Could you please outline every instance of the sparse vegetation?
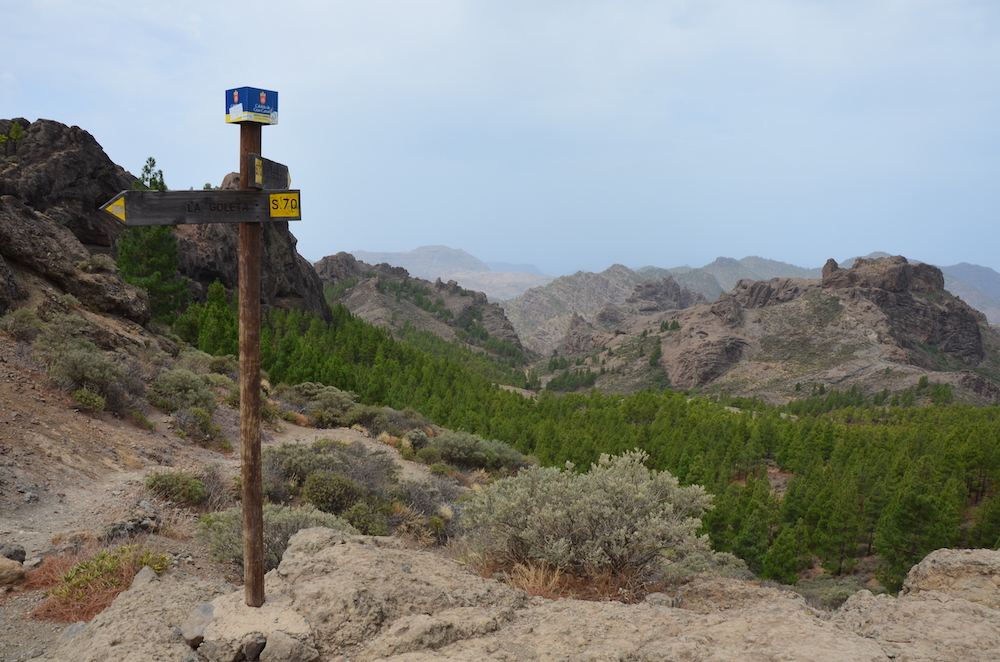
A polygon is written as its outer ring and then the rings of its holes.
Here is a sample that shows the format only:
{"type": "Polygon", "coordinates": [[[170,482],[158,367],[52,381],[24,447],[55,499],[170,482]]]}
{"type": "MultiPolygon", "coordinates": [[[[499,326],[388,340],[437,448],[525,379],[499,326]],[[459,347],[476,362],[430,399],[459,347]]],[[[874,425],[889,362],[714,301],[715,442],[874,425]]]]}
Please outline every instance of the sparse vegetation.
{"type": "MultiPolygon", "coordinates": [[[[292,535],[302,529],[320,526],[355,535],[359,532],[349,524],[334,515],[320,511],[312,507],[291,507],[275,504],[265,504],[263,508],[264,550],[264,563],[267,571],[277,567],[292,535]]],[[[242,513],[240,508],[232,508],[221,512],[207,514],[200,519],[197,533],[209,544],[214,560],[243,566],[243,544],[242,513]]]]}
{"type": "Polygon", "coordinates": [[[207,496],[205,485],[198,479],[181,472],[165,472],[150,475],[146,478],[145,485],[149,491],[164,499],[175,503],[181,506],[195,506],[204,502],[207,496]]]}
{"type": "Polygon", "coordinates": [[[594,576],[607,572],[634,586],[654,581],[667,563],[664,554],[669,549],[690,547],[701,523],[700,516],[711,507],[711,497],[699,486],[681,487],[670,473],[649,471],[643,464],[648,456],[639,450],[614,457],[603,455],[585,474],[551,468],[531,467],[512,477],[499,480],[488,488],[477,492],[465,507],[462,520],[473,536],[484,564],[512,570],[516,565],[540,565],[578,576],[594,576]]]}
{"type": "Polygon", "coordinates": [[[62,575],[56,585],[45,592],[48,597],[33,613],[34,617],[64,622],[88,621],[107,607],[119,593],[128,588],[135,575],[145,566],[149,566],[159,575],[169,566],[170,557],[153,551],[140,545],[126,545],[113,550],[102,551],[77,563],[62,575]]]}

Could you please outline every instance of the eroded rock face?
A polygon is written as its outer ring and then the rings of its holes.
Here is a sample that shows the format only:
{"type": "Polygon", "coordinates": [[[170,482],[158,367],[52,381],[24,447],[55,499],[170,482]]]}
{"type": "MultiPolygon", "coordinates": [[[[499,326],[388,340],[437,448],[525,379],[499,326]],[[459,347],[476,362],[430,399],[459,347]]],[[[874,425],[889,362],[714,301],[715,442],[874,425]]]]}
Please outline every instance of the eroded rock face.
{"type": "Polygon", "coordinates": [[[834,260],[828,260],[823,269],[822,284],[823,289],[831,289],[852,287],[875,288],[897,293],[910,292],[940,292],[944,290],[944,278],[942,272],[936,267],[922,263],[910,264],[904,256],[895,256],[880,258],[858,258],[850,269],[840,269],[834,260]]]}
{"type": "Polygon", "coordinates": [[[490,302],[484,293],[461,288],[455,280],[444,282],[439,278],[434,282],[412,277],[406,269],[383,263],[372,265],[359,261],[348,253],[343,252],[325,257],[313,265],[321,282],[336,286],[351,280],[358,281],[341,301],[353,312],[372,324],[392,327],[406,319],[417,328],[424,328],[450,340],[454,338],[454,327],[470,319],[485,329],[491,339],[506,341],[523,352],[522,342],[499,304],[490,302]],[[431,300],[440,300],[451,313],[451,321],[443,323],[433,316],[411,306],[402,305],[394,299],[390,301],[383,292],[386,285],[399,285],[405,282],[429,289],[431,300]]]}
{"type": "Polygon", "coordinates": [[[47,217],[71,231],[82,244],[89,247],[111,248],[122,228],[99,211],[99,207],[123,190],[129,189],[134,178],[123,169],[112,162],[91,134],[79,127],[71,127],[50,120],[40,119],[32,123],[19,119],[26,134],[16,149],[16,160],[0,168],[0,195],[14,196],[33,209],[45,213],[47,217]]]}
{"type": "Polygon", "coordinates": [[[773,278],[766,281],[754,281],[747,279],[740,279],[730,294],[743,309],[753,309],[776,305],[790,301],[812,291],[818,290],[821,286],[819,282],[812,280],[797,278],[773,278]]]}

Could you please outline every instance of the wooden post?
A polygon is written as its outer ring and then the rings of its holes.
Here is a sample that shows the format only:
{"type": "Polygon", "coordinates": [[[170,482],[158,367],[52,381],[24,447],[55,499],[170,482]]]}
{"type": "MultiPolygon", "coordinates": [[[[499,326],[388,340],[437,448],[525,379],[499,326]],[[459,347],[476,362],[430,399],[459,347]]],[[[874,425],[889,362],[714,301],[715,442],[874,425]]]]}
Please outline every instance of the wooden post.
{"type": "MultiPolygon", "coordinates": [[[[243,516],[245,600],[248,606],[259,607],[264,604],[264,579],[260,405],[260,303],[261,281],[261,223],[239,223],[238,272],[239,312],[240,425],[240,445],[242,476],[242,512],[243,516]]],[[[240,189],[249,189],[251,179],[248,154],[261,154],[261,123],[246,122],[240,124],[240,189]]]]}

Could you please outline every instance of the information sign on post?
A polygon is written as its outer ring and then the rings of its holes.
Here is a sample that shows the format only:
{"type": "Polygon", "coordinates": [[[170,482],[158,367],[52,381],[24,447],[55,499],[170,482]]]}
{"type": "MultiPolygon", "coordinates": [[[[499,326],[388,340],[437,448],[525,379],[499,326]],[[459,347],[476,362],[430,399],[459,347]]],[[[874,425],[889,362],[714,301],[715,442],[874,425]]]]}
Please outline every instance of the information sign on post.
{"type": "Polygon", "coordinates": [[[226,91],[226,123],[251,123],[265,125],[278,124],[278,92],[249,87],[233,88],[226,91]]]}
{"type": "Polygon", "coordinates": [[[261,158],[261,126],[278,123],[278,92],[249,87],[226,90],[226,122],[240,124],[240,190],[160,191],[123,191],[100,208],[128,226],[218,223],[239,223],[238,269],[239,309],[240,437],[244,547],[245,600],[248,606],[259,607],[264,603],[264,571],[260,415],[260,308],[261,278],[261,222],[301,220],[300,191],[288,189],[290,182],[287,166],[261,158]]]}

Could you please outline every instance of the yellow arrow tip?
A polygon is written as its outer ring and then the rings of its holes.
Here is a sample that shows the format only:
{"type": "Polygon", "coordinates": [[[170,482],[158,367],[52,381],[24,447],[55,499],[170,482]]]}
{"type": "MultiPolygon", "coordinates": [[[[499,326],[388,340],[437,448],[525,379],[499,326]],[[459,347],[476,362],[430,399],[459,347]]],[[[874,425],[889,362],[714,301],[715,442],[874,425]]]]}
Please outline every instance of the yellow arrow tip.
{"type": "Polygon", "coordinates": [[[123,223],[126,222],[125,195],[121,193],[102,208],[116,217],[120,219],[123,223]]]}

